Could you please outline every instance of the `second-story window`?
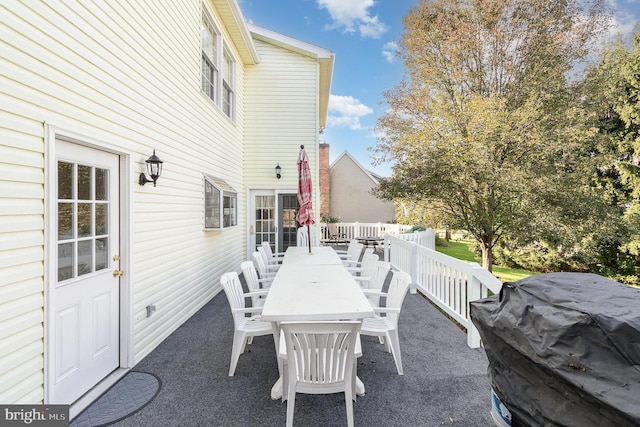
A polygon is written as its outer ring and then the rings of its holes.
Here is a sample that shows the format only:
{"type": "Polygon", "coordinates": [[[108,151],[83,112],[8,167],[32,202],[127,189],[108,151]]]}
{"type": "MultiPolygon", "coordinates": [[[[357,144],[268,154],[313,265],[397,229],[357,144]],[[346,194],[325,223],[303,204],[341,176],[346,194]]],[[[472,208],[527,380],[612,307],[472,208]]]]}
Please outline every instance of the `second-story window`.
{"type": "Polygon", "coordinates": [[[219,33],[213,24],[212,20],[207,13],[203,10],[202,17],[201,43],[202,45],[202,57],[201,61],[202,67],[202,89],[217,105],[218,101],[218,81],[219,77],[218,73],[219,53],[219,33]]]}
{"type": "Polygon", "coordinates": [[[201,72],[202,76],[201,89],[229,118],[234,119],[235,109],[235,61],[226,44],[223,40],[223,36],[203,4],[201,37],[202,53],[201,64],[202,70],[201,72]]]}
{"type": "Polygon", "coordinates": [[[234,83],[233,79],[234,71],[234,63],[230,55],[226,51],[223,51],[222,72],[222,88],[223,86],[222,106],[223,110],[228,117],[233,118],[234,108],[234,83]]]}

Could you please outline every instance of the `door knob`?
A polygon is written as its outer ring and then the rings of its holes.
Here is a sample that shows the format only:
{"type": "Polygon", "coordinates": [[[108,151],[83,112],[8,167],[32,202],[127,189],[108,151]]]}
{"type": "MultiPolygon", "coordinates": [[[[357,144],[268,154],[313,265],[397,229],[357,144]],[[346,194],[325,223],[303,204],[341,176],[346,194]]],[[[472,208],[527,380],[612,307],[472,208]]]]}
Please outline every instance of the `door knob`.
{"type": "Polygon", "coordinates": [[[116,277],[121,277],[124,273],[123,271],[119,270],[117,270],[117,269],[113,271],[113,276],[116,277]]]}

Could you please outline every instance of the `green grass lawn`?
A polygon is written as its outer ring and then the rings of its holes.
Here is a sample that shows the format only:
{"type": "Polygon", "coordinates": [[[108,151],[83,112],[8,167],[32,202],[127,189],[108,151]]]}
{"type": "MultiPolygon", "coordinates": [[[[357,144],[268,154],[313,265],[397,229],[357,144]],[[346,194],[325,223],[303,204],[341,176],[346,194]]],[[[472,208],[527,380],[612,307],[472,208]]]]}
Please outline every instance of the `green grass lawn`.
{"type": "MultiPolygon", "coordinates": [[[[481,259],[477,258],[473,252],[470,249],[472,242],[471,240],[461,240],[457,241],[449,241],[446,246],[437,246],[436,250],[444,254],[463,261],[470,262],[476,262],[481,264],[481,259]]],[[[502,266],[494,265],[492,273],[499,278],[503,282],[514,282],[523,278],[536,274],[536,273],[520,269],[515,269],[502,266]]]]}

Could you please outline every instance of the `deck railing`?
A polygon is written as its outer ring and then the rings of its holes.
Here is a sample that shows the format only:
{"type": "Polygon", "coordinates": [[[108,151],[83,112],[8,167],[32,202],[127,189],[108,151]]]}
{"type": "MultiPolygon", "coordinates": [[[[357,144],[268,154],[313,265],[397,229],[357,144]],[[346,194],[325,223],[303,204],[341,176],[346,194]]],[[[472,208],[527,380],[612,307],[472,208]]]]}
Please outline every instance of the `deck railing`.
{"type": "Polygon", "coordinates": [[[478,332],[469,317],[469,302],[478,299],[486,297],[491,293],[495,294],[500,291],[502,283],[487,270],[476,263],[467,263],[435,251],[435,247],[431,248],[387,234],[384,237],[384,257],[386,261],[390,262],[393,268],[407,272],[412,277],[411,292],[415,294],[418,290],[452,318],[467,329],[467,342],[470,347],[475,348],[480,346],[480,337],[478,332]]]}
{"type": "MultiPolygon", "coordinates": [[[[385,234],[396,235],[407,232],[413,226],[400,224],[378,223],[340,222],[338,223],[320,223],[321,239],[325,241],[338,240],[347,241],[361,237],[384,237],[385,234]]],[[[409,237],[411,234],[407,234],[409,237]]]]}
{"type": "Polygon", "coordinates": [[[502,283],[487,270],[476,263],[467,263],[435,251],[435,233],[433,229],[412,233],[406,233],[412,226],[397,224],[375,223],[356,223],[320,223],[321,236],[324,241],[340,241],[344,242],[362,237],[380,237],[384,239],[384,257],[395,269],[407,272],[412,277],[411,292],[415,294],[418,290],[454,320],[467,329],[467,342],[470,347],[475,348],[480,346],[480,336],[469,316],[469,302],[500,291],[502,283]]]}

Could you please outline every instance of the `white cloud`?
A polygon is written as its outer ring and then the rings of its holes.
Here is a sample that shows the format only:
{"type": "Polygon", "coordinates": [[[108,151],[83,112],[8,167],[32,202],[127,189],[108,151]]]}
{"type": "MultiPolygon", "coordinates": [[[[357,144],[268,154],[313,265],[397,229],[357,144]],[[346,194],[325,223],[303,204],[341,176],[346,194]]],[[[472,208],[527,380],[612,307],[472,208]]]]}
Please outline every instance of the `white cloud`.
{"type": "Polygon", "coordinates": [[[392,63],[397,59],[396,55],[399,48],[398,42],[392,41],[384,44],[383,47],[382,54],[387,62],[392,63]]]}
{"type": "Polygon", "coordinates": [[[354,130],[361,129],[360,119],[365,116],[373,113],[373,109],[361,103],[358,99],[348,96],[330,95],[329,106],[328,125],[334,127],[344,126],[354,130]]]}
{"type": "Polygon", "coordinates": [[[344,32],[354,32],[358,31],[364,37],[378,38],[389,29],[384,23],[379,21],[378,16],[370,16],[368,9],[374,5],[374,0],[316,0],[319,8],[326,8],[333,20],[332,24],[326,27],[330,29],[339,28],[344,28],[344,32]]]}
{"type": "Polygon", "coordinates": [[[640,8],[636,5],[639,1],[635,0],[620,1],[618,0],[607,0],[608,6],[613,9],[614,13],[610,23],[611,25],[608,32],[603,39],[610,41],[614,40],[620,37],[624,40],[631,42],[630,41],[636,27],[640,21],[640,8]]]}

